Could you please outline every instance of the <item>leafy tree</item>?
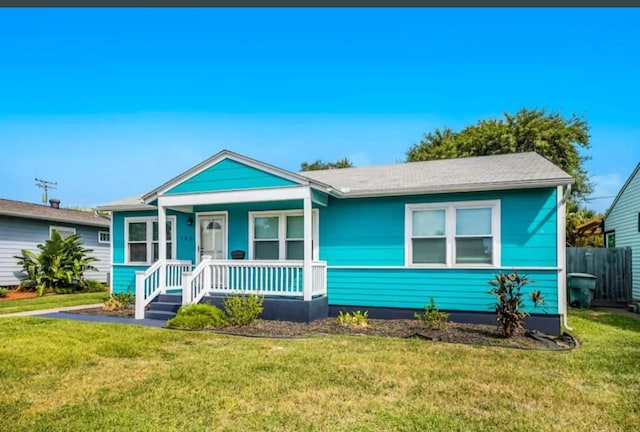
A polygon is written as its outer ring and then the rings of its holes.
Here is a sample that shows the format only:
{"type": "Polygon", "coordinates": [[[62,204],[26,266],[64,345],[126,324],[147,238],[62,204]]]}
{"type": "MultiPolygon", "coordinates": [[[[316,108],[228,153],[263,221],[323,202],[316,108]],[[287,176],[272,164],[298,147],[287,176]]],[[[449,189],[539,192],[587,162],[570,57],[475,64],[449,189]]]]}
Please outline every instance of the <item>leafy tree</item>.
{"type": "Polygon", "coordinates": [[[604,239],[602,234],[598,233],[587,235],[581,235],[576,228],[585,223],[602,217],[602,215],[597,213],[593,210],[585,208],[574,202],[568,201],[566,207],[566,242],[567,246],[576,247],[604,247],[604,239]]]}
{"type": "Polygon", "coordinates": [[[87,282],[84,276],[84,271],[97,271],[95,267],[90,265],[98,259],[89,256],[92,250],[84,248],[79,234],[63,238],[56,230],[52,230],[51,238],[44,243],[37,246],[41,253],[35,253],[26,249],[22,249],[22,255],[14,256],[26,275],[20,284],[24,287],[35,289],[38,295],[41,296],[48,292],[66,293],[87,288],[87,282]]]}
{"type": "Polygon", "coordinates": [[[572,191],[573,199],[580,199],[593,191],[583,164],[590,158],[580,154],[580,150],[590,148],[589,137],[589,127],[585,119],[575,114],[567,118],[558,113],[548,112],[544,109],[529,109],[523,108],[514,115],[504,113],[504,118],[495,118],[478,121],[475,125],[468,126],[458,132],[446,128],[427,133],[421,141],[410,148],[406,153],[408,162],[463,157],[535,151],[557,165],[571,175],[575,181],[572,191]]]}
{"type": "Polygon", "coordinates": [[[353,167],[353,163],[349,159],[345,157],[345,158],[338,160],[335,162],[322,162],[321,160],[317,160],[311,163],[303,162],[301,165],[301,171],[307,171],[322,170],[331,169],[348,168],[353,167]]]}

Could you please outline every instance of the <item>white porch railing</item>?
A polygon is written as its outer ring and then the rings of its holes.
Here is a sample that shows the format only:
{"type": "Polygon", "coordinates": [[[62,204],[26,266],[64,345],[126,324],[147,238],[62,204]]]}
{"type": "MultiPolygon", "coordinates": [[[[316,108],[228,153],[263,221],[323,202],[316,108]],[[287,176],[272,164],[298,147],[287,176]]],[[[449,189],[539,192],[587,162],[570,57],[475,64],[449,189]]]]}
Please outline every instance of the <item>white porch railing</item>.
{"type": "MultiPolygon", "coordinates": [[[[303,261],[225,260],[204,259],[194,270],[192,274],[185,274],[183,278],[183,304],[197,303],[207,294],[251,293],[255,294],[294,297],[303,297],[304,293],[303,272],[303,261]]],[[[311,292],[312,296],[326,295],[326,262],[312,261],[311,292]]]]}
{"type": "Polygon", "coordinates": [[[140,271],[136,272],[135,287],[135,319],[143,319],[145,307],[157,296],[161,293],[171,289],[181,289],[183,282],[183,275],[192,270],[193,266],[190,261],[168,260],[164,261],[158,261],[151,266],[145,271],[140,271]],[[161,274],[164,270],[164,282],[161,274]]]}

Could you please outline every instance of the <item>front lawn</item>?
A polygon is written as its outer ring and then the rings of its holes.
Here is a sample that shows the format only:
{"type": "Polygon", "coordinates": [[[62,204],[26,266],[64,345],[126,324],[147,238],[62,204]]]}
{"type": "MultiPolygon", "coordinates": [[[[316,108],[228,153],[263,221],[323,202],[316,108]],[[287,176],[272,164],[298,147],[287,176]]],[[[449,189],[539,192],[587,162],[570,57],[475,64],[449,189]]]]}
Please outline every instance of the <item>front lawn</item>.
{"type": "Polygon", "coordinates": [[[95,304],[103,302],[110,296],[107,292],[95,292],[93,293],[55,295],[49,295],[41,297],[11,300],[4,300],[0,301],[0,314],[7,314],[11,313],[44,309],[90,304],[95,304]]]}
{"type": "Polygon", "coordinates": [[[0,412],[3,431],[69,431],[73,430],[130,431],[392,431],[469,430],[528,431],[637,430],[640,425],[640,321],[603,312],[575,311],[569,320],[584,346],[572,352],[546,352],[364,336],[334,336],[303,339],[261,339],[110,324],[100,324],[38,318],[8,318],[0,321],[3,342],[0,347],[0,412]]]}

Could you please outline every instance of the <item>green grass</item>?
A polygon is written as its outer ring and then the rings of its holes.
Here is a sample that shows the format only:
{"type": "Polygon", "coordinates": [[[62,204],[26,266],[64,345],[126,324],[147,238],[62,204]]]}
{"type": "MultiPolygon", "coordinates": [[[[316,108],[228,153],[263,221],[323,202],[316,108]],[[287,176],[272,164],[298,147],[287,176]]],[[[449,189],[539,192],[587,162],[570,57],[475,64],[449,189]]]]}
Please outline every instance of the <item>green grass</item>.
{"type": "Polygon", "coordinates": [[[97,292],[93,293],[71,294],[47,296],[34,298],[10,300],[4,300],[0,301],[0,314],[5,314],[19,312],[70,306],[99,303],[103,302],[108,298],[109,294],[105,292],[97,292]]]}
{"type": "Polygon", "coordinates": [[[548,352],[459,345],[417,340],[338,336],[291,340],[261,339],[226,336],[202,332],[184,332],[114,324],[86,323],[29,317],[0,319],[3,338],[0,347],[0,429],[10,431],[71,431],[75,430],[128,431],[472,431],[608,431],[639,430],[640,418],[640,321],[603,312],[575,311],[569,319],[584,346],[572,352],[548,352]]]}

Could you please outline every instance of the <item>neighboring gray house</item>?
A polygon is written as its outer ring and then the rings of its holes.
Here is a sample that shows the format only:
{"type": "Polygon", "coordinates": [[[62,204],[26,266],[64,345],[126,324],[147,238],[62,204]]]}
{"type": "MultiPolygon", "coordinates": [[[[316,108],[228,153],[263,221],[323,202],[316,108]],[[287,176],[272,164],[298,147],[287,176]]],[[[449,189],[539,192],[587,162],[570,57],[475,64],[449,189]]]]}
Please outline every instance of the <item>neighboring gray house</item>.
{"type": "Polygon", "coordinates": [[[634,299],[640,299],[640,172],[640,162],[626,182],[605,214],[604,219],[604,223],[605,247],[632,247],[632,294],[634,299]]]}
{"type": "Polygon", "coordinates": [[[59,208],[59,200],[50,200],[51,206],[42,205],[4,199],[0,199],[0,286],[15,286],[19,284],[21,277],[21,269],[17,264],[14,256],[20,254],[22,249],[26,249],[38,252],[37,245],[45,242],[49,237],[52,229],[56,229],[63,235],[81,234],[84,246],[94,251],[92,255],[99,260],[94,265],[99,270],[88,275],[92,279],[107,283],[111,265],[110,254],[110,219],[100,216],[93,212],[64,209],[59,208]]]}

